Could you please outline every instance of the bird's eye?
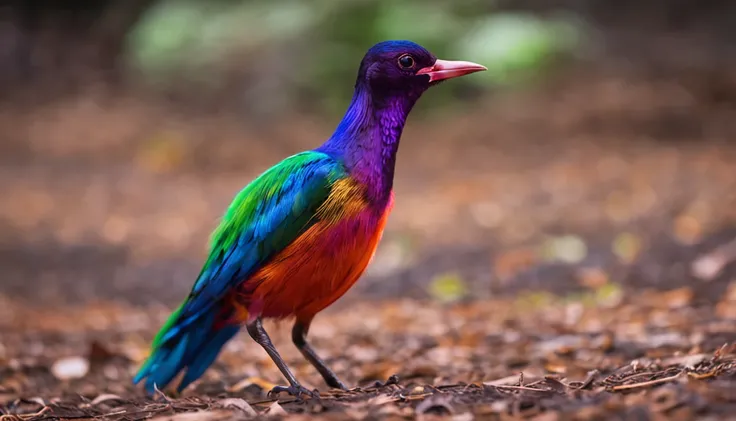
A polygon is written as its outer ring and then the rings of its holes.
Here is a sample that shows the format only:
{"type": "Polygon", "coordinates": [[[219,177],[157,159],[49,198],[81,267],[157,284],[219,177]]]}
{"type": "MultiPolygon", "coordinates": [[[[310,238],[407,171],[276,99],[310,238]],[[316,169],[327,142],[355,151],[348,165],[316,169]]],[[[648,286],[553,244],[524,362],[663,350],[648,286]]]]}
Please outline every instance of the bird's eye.
{"type": "Polygon", "coordinates": [[[398,60],[398,65],[403,69],[409,69],[413,67],[415,63],[414,59],[411,55],[407,54],[403,54],[398,60]]]}

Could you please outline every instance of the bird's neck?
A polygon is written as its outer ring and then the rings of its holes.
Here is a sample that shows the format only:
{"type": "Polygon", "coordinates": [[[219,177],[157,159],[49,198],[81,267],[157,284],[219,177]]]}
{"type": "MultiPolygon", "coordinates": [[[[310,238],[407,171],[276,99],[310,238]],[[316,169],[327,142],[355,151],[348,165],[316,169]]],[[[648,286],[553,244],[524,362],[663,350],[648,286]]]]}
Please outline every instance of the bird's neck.
{"type": "Polygon", "coordinates": [[[352,100],[345,115],[334,133],[320,148],[341,158],[352,177],[360,182],[366,187],[369,198],[377,204],[388,200],[393,184],[396,156],[405,121],[416,100],[402,95],[376,95],[369,87],[358,84],[352,100]]]}

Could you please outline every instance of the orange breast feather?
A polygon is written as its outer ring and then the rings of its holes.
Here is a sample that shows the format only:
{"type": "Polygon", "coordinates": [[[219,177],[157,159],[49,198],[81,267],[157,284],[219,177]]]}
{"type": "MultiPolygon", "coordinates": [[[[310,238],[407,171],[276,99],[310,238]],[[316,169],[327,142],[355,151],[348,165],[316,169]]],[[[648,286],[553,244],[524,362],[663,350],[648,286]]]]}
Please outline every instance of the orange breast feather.
{"type": "Polygon", "coordinates": [[[319,222],[312,226],[242,284],[248,286],[249,293],[235,294],[232,298],[238,310],[238,318],[241,322],[258,316],[280,318],[294,316],[302,322],[308,322],[319,312],[341,297],[361,276],[374,255],[393,204],[393,192],[386,208],[382,211],[369,207],[364,201],[361,187],[348,178],[337,182],[327,200],[318,211],[319,222]]]}

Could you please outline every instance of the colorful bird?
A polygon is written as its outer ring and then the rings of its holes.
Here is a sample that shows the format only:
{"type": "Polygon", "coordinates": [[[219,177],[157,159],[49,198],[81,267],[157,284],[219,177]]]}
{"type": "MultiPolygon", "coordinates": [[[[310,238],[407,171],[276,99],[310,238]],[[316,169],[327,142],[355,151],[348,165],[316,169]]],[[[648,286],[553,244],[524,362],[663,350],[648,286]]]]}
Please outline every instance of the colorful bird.
{"type": "Polygon", "coordinates": [[[443,80],[485,70],[483,66],[469,62],[440,60],[418,44],[408,41],[385,41],[370,48],[361,62],[352,100],[342,120],[331,137],[318,148],[291,156],[267,170],[236,195],[212,237],[209,255],[189,295],[167,320],[153,341],[151,354],[134,379],[135,384],[146,378],[145,387],[149,393],[167,386],[180,372],[184,372],[179,391],[200,377],[216,358],[224,344],[244,326],[251,337],[262,346],[288,381],[289,386],[276,386],[271,393],[285,391],[293,395],[313,394],[299,383],[276,350],[262,325],[262,318],[295,318],[292,334],[293,343],[332,388],[346,389],[345,385],[326,365],[305,339],[314,316],[338,299],[357,281],[373,257],[393,205],[393,183],[396,155],[403,127],[410,111],[424,91],[443,80]]]}

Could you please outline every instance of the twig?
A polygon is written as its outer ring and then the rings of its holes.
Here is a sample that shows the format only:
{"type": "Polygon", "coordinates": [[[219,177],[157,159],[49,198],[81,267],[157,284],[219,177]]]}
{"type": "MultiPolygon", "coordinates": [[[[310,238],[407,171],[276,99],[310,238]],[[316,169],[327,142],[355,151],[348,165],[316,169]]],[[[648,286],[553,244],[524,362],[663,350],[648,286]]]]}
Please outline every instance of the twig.
{"type": "Polygon", "coordinates": [[[418,400],[426,398],[426,397],[434,395],[434,393],[421,393],[423,394],[411,395],[407,395],[399,394],[398,396],[399,400],[410,401],[418,400]]]}
{"type": "Polygon", "coordinates": [[[523,382],[523,373],[520,375],[513,375],[509,376],[499,379],[482,383],[483,385],[488,386],[498,386],[517,383],[521,385],[523,382]]]}
{"type": "Polygon", "coordinates": [[[549,390],[535,388],[524,386],[518,386],[504,385],[494,386],[497,388],[509,389],[518,390],[522,390],[540,392],[545,392],[549,390]]]}
{"type": "Polygon", "coordinates": [[[275,399],[266,399],[258,401],[252,402],[248,402],[251,406],[256,405],[272,404],[273,402],[277,402],[280,400],[277,398],[275,399]]]}
{"type": "Polygon", "coordinates": [[[683,372],[681,371],[675,375],[668,377],[658,379],[639,383],[624,385],[613,386],[611,390],[615,391],[639,388],[644,387],[665,383],[675,380],[681,376],[683,372]]]}
{"type": "Polygon", "coordinates": [[[16,420],[18,419],[22,420],[29,419],[40,416],[47,412],[51,409],[49,406],[45,406],[35,413],[29,414],[12,414],[4,415],[0,416],[0,421],[12,420],[16,420]]]}
{"type": "Polygon", "coordinates": [[[647,371],[645,372],[637,373],[630,375],[629,375],[618,380],[620,382],[626,382],[636,378],[649,376],[650,377],[654,376],[657,373],[647,371]]]}
{"type": "Polygon", "coordinates": [[[126,414],[128,413],[127,410],[123,409],[124,410],[113,411],[115,412],[106,413],[101,416],[106,417],[112,416],[126,414]]]}
{"type": "Polygon", "coordinates": [[[581,385],[577,387],[578,390],[582,390],[587,388],[588,387],[598,378],[600,374],[599,370],[595,369],[589,372],[586,378],[582,383],[581,385]]]}

